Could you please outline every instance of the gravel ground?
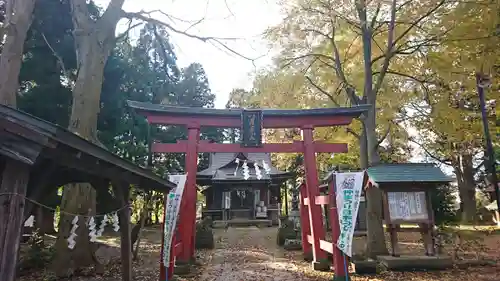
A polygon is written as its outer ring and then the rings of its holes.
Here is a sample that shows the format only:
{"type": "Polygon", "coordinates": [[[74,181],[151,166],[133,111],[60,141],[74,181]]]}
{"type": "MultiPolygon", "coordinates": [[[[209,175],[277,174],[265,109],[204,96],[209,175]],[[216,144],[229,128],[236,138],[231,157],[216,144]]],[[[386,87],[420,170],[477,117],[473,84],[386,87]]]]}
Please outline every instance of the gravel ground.
{"type": "Polygon", "coordinates": [[[197,280],[202,281],[252,281],[311,280],[317,280],[316,278],[312,279],[305,275],[301,267],[297,265],[292,261],[286,258],[283,250],[277,247],[276,242],[276,228],[265,228],[247,227],[245,228],[229,228],[226,230],[216,231],[216,248],[212,253],[210,260],[210,264],[205,267],[204,271],[197,280]]]}
{"type": "MultiPolygon", "coordinates": [[[[216,241],[215,249],[197,251],[197,260],[200,265],[188,276],[176,278],[176,281],[270,281],[275,280],[332,281],[333,272],[320,272],[312,270],[310,263],[303,261],[301,251],[285,251],[277,247],[276,242],[277,228],[246,228],[215,229],[214,233],[216,241]]],[[[352,281],[399,281],[403,280],[422,281],[498,281],[500,274],[500,263],[493,266],[474,267],[465,269],[453,269],[445,271],[429,272],[386,272],[373,276],[352,276],[352,281]]],[[[159,257],[161,245],[161,228],[157,227],[145,228],[141,245],[140,260],[134,262],[134,281],[159,281],[159,257]]],[[[91,271],[64,281],[120,281],[121,266],[117,261],[119,257],[119,238],[115,236],[104,237],[102,241],[107,244],[109,257],[114,261],[110,263],[104,275],[96,276],[91,271]]],[[[500,235],[489,235],[480,240],[486,244],[478,249],[492,260],[500,261],[500,235]]],[[[43,269],[25,273],[16,280],[20,281],[44,281],[53,280],[49,271],[43,269]]],[[[401,244],[410,252],[419,252],[419,235],[402,235],[401,244]]],[[[362,247],[364,243],[358,239],[355,243],[362,247]]]]}

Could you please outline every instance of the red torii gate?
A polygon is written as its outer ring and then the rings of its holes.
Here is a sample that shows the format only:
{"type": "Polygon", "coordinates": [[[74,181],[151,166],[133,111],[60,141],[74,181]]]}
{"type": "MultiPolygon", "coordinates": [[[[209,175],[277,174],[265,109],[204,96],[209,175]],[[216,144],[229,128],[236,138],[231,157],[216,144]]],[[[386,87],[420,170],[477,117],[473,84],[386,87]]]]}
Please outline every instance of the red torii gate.
{"type": "MultiPolygon", "coordinates": [[[[229,152],[304,153],[304,158],[306,181],[305,195],[309,198],[316,198],[319,194],[319,182],[316,161],[316,153],[320,152],[335,153],[346,153],[348,148],[347,144],[333,143],[326,143],[314,140],[313,133],[315,127],[323,127],[348,125],[363,113],[369,110],[369,106],[365,105],[345,108],[325,108],[296,110],[284,109],[280,110],[274,109],[248,110],[261,113],[261,128],[301,128],[303,140],[290,143],[263,143],[256,146],[243,146],[239,144],[223,144],[200,141],[200,128],[205,126],[223,128],[241,128],[244,109],[215,109],[168,106],[132,101],[128,101],[128,105],[138,113],[146,117],[149,124],[182,125],[187,127],[188,140],[181,140],[176,143],[153,143],[151,147],[152,153],[186,153],[185,168],[187,175],[187,181],[181,205],[180,220],[183,224],[173,242],[172,253],[179,261],[188,262],[194,257],[195,248],[194,243],[196,214],[196,178],[198,153],[213,152],[229,152]]],[[[312,251],[313,263],[317,263],[327,258],[326,252],[320,245],[324,240],[325,236],[320,205],[316,204],[307,204],[308,214],[301,212],[301,216],[308,215],[309,227],[305,226],[311,234],[303,246],[305,251],[312,251]]],[[[160,280],[165,280],[165,268],[161,266],[160,280]]],[[[335,268],[336,273],[343,272],[344,268],[335,268]]],[[[332,219],[334,223],[338,224],[338,219],[332,219]]]]}

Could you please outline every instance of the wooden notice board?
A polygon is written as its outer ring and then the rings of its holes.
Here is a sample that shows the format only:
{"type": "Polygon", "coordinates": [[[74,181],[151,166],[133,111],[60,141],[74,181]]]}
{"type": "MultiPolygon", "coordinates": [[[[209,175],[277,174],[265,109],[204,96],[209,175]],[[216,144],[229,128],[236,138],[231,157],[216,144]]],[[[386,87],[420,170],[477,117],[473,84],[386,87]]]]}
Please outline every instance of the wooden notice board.
{"type": "Polygon", "coordinates": [[[390,220],[391,221],[420,222],[429,220],[429,216],[427,202],[427,196],[425,191],[399,191],[397,192],[387,192],[387,201],[390,220]]]}

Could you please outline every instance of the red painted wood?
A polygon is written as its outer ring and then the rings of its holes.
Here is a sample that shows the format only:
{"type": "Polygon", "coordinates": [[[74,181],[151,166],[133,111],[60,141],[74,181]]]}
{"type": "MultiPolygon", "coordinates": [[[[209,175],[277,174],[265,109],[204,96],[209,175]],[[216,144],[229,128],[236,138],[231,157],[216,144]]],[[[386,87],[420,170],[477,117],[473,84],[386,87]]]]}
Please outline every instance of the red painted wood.
{"type": "Polygon", "coordinates": [[[301,184],[300,188],[300,212],[301,230],[301,234],[302,246],[304,257],[305,257],[312,254],[312,248],[307,239],[310,233],[310,228],[309,217],[307,208],[304,204],[305,199],[307,199],[307,193],[306,189],[305,184],[301,184]]]}
{"type": "MultiPolygon", "coordinates": [[[[243,147],[239,144],[231,144],[211,143],[207,141],[200,141],[198,147],[198,153],[228,152],[229,153],[237,152],[248,153],[269,153],[273,152],[288,153],[299,153],[303,152],[303,142],[299,141],[291,143],[266,143],[261,146],[263,147],[243,147]]],[[[152,152],[157,153],[184,153],[187,151],[188,143],[186,140],[180,140],[176,143],[152,143],[152,152]]],[[[324,153],[344,153],[348,151],[348,145],[344,143],[332,143],[314,142],[314,148],[315,152],[324,153]]]]}
{"type": "MultiPolygon", "coordinates": [[[[316,158],[314,149],[313,128],[309,126],[307,128],[303,128],[302,130],[304,145],[304,158],[306,181],[307,198],[314,198],[319,195],[319,184],[318,173],[316,163],[316,158]]],[[[313,261],[318,262],[327,257],[326,252],[320,249],[319,241],[325,239],[325,234],[323,226],[322,212],[320,206],[315,204],[308,204],[309,217],[311,228],[311,235],[313,238],[313,243],[312,247],[313,253],[313,261]]]]}
{"type": "Polygon", "coordinates": [[[343,277],[348,275],[348,272],[346,272],[344,261],[346,257],[336,246],[337,241],[340,234],[340,230],[338,214],[338,210],[336,204],[336,195],[335,178],[334,176],[330,184],[331,199],[330,210],[330,222],[332,230],[332,241],[335,246],[333,249],[333,263],[335,275],[343,277]]]}
{"type": "Polygon", "coordinates": [[[186,186],[184,192],[185,199],[182,205],[184,205],[181,212],[181,218],[180,222],[182,222],[182,234],[181,234],[183,245],[183,250],[179,256],[180,261],[188,262],[194,255],[195,250],[194,247],[195,232],[196,214],[196,198],[197,200],[196,180],[198,153],[197,149],[200,136],[200,127],[190,127],[188,130],[188,140],[185,164],[185,170],[187,174],[186,186]]]}
{"type": "Polygon", "coordinates": [[[174,249],[174,256],[177,256],[182,250],[182,242],[176,242],[174,249]]]}
{"type": "MultiPolygon", "coordinates": [[[[163,113],[156,113],[137,111],[148,118],[149,123],[156,124],[185,125],[190,125],[197,124],[200,126],[205,126],[225,128],[241,128],[241,117],[231,117],[221,116],[211,117],[189,116],[180,116],[170,115],[163,113]]],[[[342,125],[349,125],[352,121],[353,117],[343,116],[285,116],[278,117],[274,116],[270,117],[263,117],[263,128],[295,128],[307,126],[320,127],[326,127],[342,125]]]]}

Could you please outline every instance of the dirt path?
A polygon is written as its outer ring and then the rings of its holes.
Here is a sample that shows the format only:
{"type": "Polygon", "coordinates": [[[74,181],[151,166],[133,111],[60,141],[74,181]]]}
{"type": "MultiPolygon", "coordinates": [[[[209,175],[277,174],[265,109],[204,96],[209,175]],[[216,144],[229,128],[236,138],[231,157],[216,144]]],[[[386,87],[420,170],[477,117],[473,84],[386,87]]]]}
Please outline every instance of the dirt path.
{"type": "Polygon", "coordinates": [[[198,281],[252,281],[311,280],[318,280],[317,276],[313,279],[305,275],[303,265],[297,264],[286,258],[284,251],[276,246],[276,228],[265,228],[248,227],[244,228],[230,228],[226,230],[215,230],[216,242],[216,248],[212,253],[209,263],[205,268],[198,281]]]}

